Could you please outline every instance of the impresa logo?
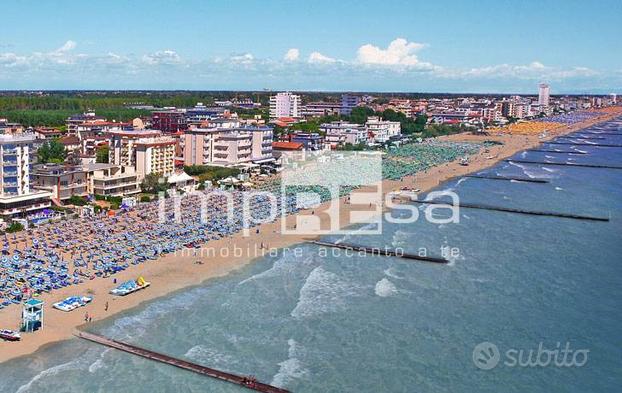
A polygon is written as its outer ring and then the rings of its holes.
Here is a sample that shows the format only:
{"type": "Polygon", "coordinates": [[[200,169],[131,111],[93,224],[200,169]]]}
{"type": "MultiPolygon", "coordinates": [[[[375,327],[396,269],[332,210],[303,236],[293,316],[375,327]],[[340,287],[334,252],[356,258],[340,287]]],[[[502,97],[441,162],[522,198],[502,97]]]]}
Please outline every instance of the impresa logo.
{"type": "MultiPolygon", "coordinates": [[[[349,235],[376,235],[382,233],[383,217],[386,222],[398,224],[413,223],[419,219],[420,213],[417,205],[397,203],[393,202],[394,194],[389,192],[383,199],[382,179],[382,152],[318,152],[313,154],[297,153],[284,155],[281,188],[281,197],[286,201],[291,201],[300,212],[288,220],[285,219],[286,211],[282,210],[283,217],[281,231],[285,234],[312,235],[334,234],[349,235]],[[342,211],[340,197],[345,196],[348,211],[342,211]],[[382,213],[383,207],[391,208],[393,212],[382,213]],[[343,223],[359,225],[344,227],[343,223]]],[[[455,223],[459,222],[458,195],[450,191],[437,191],[429,194],[426,199],[431,200],[444,196],[450,196],[452,205],[425,205],[424,211],[427,221],[437,224],[455,223]],[[442,210],[450,210],[450,218],[443,214],[439,216],[432,213],[442,210]]],[[[417,199],[417,195],[411,192],[410,199],[417,199]]]]}

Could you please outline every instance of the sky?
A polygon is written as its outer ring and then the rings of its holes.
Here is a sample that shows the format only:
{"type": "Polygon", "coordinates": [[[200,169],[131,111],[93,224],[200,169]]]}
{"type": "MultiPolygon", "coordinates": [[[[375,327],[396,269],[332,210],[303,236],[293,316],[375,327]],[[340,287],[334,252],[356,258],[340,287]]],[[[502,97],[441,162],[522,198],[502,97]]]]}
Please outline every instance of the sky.
{"type": "Polygon", "coordinates": [[[3,3],[0,9],[0,90],[89,89],[288,90],[326,91],[366,91],[484,93],[536,93],[538,82],[549,82],[553,94],[622,92],[622,0],[546,0],[410,1],[394,0],[372,1],[362,0],[264,1],[158,0],[107,1],[73,0],[38,1],[12,0],[3,3]]]}

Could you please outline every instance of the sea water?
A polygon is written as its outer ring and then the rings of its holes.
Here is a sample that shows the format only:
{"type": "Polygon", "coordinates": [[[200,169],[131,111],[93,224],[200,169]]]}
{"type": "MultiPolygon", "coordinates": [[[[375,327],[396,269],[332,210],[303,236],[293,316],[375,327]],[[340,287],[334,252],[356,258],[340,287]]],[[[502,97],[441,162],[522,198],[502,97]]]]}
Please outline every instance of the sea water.
{"type": "MultiPolygon", "coordinates": [[[[480,173],[503,176],[508,175],[549,180],[546,184],[501,181],[471,178],[451,180],[438,188],[456,191],[462,201],[527,209],[610,217],[609,223],[468,209],[460,210],[460,223],[434,224],[421,219],[411,224],[385,224],[381,236],[327,236],[329,240],[401,248],[412,253],[425,248],[429,255],[439,255],[442,248],[457,250],[448,266],[385,257],[324,255],[317,246],[306,244],[261,259],[235,273],[171,295],[91,327],[94,332],[227,371],[255,376],[260,380],[298,392],[618,392],[621,384],[622,280],[622,170],[511,163],[504,162],[480,173]],[[586,361],[560,365],[532,362],[530,366],[510,363],[509,352],[536,356],[538,349],[559,350],[566,346],[587,355],[586,361]],[[482,370],[473,360],[475,347],[484,341],[495,345],[500,355],[497,366],[482,370]]],[[[0,364],[0,392],[243,392],[242,388],[75,339],[41,349],[33,355],[0,364]]],[[[517,153],[516,159],[543,161],[622,165],[622,149],[546,144],[547,148],[588,151],[588,155],[567,155],[531,152],[517,153]]],[[[622,133],[622,120],[591,128],[622,133]]],[[[622,144],[622,136],[608,135],[601,143],[622,144]]]]}

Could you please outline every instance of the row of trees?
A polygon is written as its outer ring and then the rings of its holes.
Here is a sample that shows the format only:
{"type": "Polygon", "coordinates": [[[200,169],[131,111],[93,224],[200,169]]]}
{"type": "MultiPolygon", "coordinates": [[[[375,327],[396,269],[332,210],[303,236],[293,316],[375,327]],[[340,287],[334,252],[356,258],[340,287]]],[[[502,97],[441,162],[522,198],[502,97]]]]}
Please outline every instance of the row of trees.
{"type": "MultiPolygon", "coordinates": [[[[59,109],[61,110],[45,109],[18,109],[4,110],[0,109],[0,117],[6,118],[13,122],[16,122],[28,127],[47,126],[63,128],[65,126],[67,118],[72,115],[83,111],[83,109],[73,110],[59,109]]],[[[150,116],[151,112],[146,110],[134,109],[119,107],[120,108],[99,110],[96,113],[108,119],[119,121],[129,121],[137,117],[146,116],[150,116]]]]}

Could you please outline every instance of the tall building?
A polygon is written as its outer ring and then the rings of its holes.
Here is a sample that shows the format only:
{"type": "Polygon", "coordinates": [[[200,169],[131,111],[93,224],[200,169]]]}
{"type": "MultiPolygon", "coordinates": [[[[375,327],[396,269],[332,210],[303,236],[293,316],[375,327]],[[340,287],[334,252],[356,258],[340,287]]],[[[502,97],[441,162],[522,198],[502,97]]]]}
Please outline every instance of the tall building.
{"type": "Polygon", "coordinates": [[[540,85],[539,83],[539,93],[538,104],[541,106],[545,106],[543,107],[549,106],[550,90],[549,85],[545,83],[541,83],[540,85]]]}
{"type": "Polygon", "coordinates": [[[0,216],[12,216],[18,214],[49,207],[51,204],[51,192],[31,190],[30,185],[30,153],[35,138],[34,134],[21,134],[17,135],[0,135],[0,157],[2,172],[0,179],[0,216]]]}
{"type": "Polygon", "coordinates": [[[175,149],[176,143],[175,139],[169,136],[162,136],[162,132],[155,130],[144,130],[140,131],[110,131],[110,139],[109,162],[112,164],[131,167],[135,169],[136,175],[141,179],[148,175],[153,173],[165,176],[170,176],[174,171],[174,167],[175,149]]]}
{"type": "Polygon", "coordinates": [[[360,101],[361,103],[361,99],[359,96],[348,94],[343,94],[341,97],[341,101],[340,114],[343,115],[350,115],[352,111],[352,109],[359,105],[360,101]]]}
{"type": "Polygon", "coordinates": [[[296,118],[300,117],[301,103],[301,99],[299,95],[293,94],[290,92],[282,92],[270,97],[270,119],[277,119],[283,117],[291,117],[296,118]]]}

